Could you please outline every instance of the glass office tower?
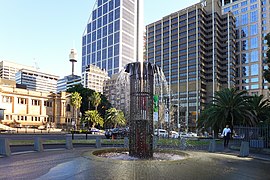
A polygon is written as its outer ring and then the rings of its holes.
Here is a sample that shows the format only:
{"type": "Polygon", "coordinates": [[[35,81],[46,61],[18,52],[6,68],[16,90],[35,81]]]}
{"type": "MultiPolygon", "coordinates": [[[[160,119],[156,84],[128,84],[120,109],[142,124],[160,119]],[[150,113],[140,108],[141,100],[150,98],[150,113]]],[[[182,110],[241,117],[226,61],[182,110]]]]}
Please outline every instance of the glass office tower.
{"type": "Polygon", "coordinates": [[[268,47],[264,38],[266,34],[270,32],[270,11],[269,0],[221,0],[222,4],[223,14],[225,14],[229,12],[233,13],[236,19],[236,30],[237,34],[236,39],[237,69],[236,67],[237,77],[236,81],[237,83],[237,88],[240,90],[248,90],[252,94],[261,94],[268,95],[268,83],[264,80],[263,75],[263,69],[267,67],[265,62],[266,56],[266,52],[268,47]]]}
{"type": "Polygon", "coordinates": [[[146,45],[147,60],[156,64],[161,67],[165,75],[169,85],[169,90],[170,108],[176,108],[177,116],[175,124],[179,124],[186,129],[191,128],[195,128],[199,113],[205,104],[210,102],[215,92],[222,88],[235,86],[235,19],[232,13],[227,13],[222,16],[221,3],[217,0],[206,0],[164,17],[162,19],[151,24],[147,25],[146,41],[146,45]]]}
{"type": "Polygon", "coordinates": [[[110,77],[114,74],[119,72],[125,65],[131,62],[135,62],[136,48],[136,26],[137,20],[136,16],[137,4],[135,0],[97,0],[92,11],[88,22],[82,38],[82,72],[84,72],[89,64],[95,65],[102,69],[105,69],[110,77]]]}

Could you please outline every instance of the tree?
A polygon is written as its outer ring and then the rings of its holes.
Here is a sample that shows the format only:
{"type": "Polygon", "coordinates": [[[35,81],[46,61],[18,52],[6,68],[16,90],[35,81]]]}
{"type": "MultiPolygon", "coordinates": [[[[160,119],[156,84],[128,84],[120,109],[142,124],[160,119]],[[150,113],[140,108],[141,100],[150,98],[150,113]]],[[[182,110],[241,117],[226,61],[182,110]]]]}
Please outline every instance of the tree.
{"type": "Polygon", "coordinates": [[[254,97],[253,95],[251,102],[250,100],[250,105],[252,109],[252,111],[256,118],[257,122],[265,122],[265,123],[269,122],[270,118],[270,107],[269,100],[267,99],[262,99],[264,98],[263,95],[257,96],[256,94],[254,97]]]}
{"type": "Polygon", "coordinates": [[[251,97],[246,95],[248,93],[245,91],[237,92],[234,88],[230,89],[226,88],[216,92],[210,105],[204,110],[202,112],[199,119],[198,126],[208,128],[210,127],[214,129],[216,134],[219,129],[223,128],[227,124],[231,125],[232,130],[234,125],[239,124],[247,124],[252,125],[256,124],[256,119],[251,111],[251,108],[249,104],[251,100],[251,97]]]}
{"type": "Polygon", "coordinates": [[[91,95],[91,99],[90,97],[92,103],[95,107],[95,109],[96,111],[98,106],[101,102],[101,100],[100,93],[96,92],[95,92],[91,95]]]}
{"type": "Polygon", "coordinates": [[[76,126],[78,122],[77,117],[78,117],[78,113],[77,113],[79,108],[80,108],[82,102],[82,98],[78,92],[75,92],[71,94],[71,104],[73,107],[73,119],[75,116],[75,129],[76,131],[76,126]]]}
{"type": "Polygon", "coordinates": [[[126,124],[126,119],[125,121],[124,113],[122,111],[118,110],[115,108],[111,108],[106,111],[105,121],[108,126],[113,126],[114,128],[118,125],[122,126],[126,124]]]}
{"type": "Polygon", "coordinates": [[[270,33],[268,33],[265,37],[266,42],[267,40],[268,50],[266,55],[267,55],[266,63],[267,61],[268,69],[264,69],[264,75],[263,73],[265,80],[268,80],[266,81],[270,82],[270,33]]]}
{"type": "Polygon", "coordinates": [[[103,127],[104,121],[102,117],[100,115],[97,110],[88,110],[85,112],[84,119],[88,124],[88,126],[91,122],[92,124],[92,128],[93,128],[97,125],[101,125],[99,126],[103,127]]]}
{"type": "MultiPolygon", "coordinates": [[[[84,113],[88,110],[94,110],[95,108],[91,106],[91,109],[89,109],[89,99],[90,99],[92,95],[95,91],[87,88],[84,88],[80,83],[79,85],[75,85],[74,87],[68,89],[67,92],[71,92],[69,93],[75,92],[79,92],[82,97],[82,102],[80,110],[83,114],[84,117],[84,113]]],[[[102,118],[105,118],[105,111],[111,107],[111,105],[110,103],[105,96],[101,94],[101,102],[97,109],[102,118]]]]}

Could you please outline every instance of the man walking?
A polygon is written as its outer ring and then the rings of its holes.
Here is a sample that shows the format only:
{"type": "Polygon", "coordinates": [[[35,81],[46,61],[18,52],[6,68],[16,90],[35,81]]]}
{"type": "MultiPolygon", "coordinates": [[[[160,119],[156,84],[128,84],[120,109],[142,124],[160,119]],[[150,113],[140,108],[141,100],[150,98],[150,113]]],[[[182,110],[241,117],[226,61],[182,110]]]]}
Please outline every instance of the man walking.
{"type": "Polygon", "coordinates": [[[229,143],[230,138],[231,130],[229,127],[229,125],[225,125],[227,126],[223,129],[222,135],[224,138],[224,147],[227,148],[229,143]]]}

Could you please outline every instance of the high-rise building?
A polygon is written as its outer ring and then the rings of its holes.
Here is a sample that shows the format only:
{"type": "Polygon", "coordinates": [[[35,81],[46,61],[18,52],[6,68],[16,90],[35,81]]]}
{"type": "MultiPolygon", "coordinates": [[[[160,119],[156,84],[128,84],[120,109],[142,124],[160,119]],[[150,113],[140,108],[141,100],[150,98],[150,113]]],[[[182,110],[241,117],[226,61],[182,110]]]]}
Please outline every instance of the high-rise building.
{"type": "Polygon", "coordinates": [[[65,77],[58,80],[57,83],[57,92],[60,92],[67,91],[67,89],[74,87],[76,85],[82,84],[81,83],[81,77],[77,75],[68,75],[70,76],[65,76],[65,77]]]}
{"type": "Polygon", "coordinates": [[[268,94],[268,88],[269,84],[264,80],[263,75],[263,69],[267,68],[265,60],[268,47],[264,38],[266,34],[270,32],[270,4],[269,0],[221,0],[222,4],[222,10],[224,15],[230,12],[234,14],[236,21],[236,61],[237,65],[236,70],[237,73],[236,84],[237,89],[242,90],[247,90],[252,94],[268,94]]]}
{"type": "Polygon", "coordinates": [[[21,69],[16,73],[15,77],[17,85],[18,84],[26,85],[29,90],[44,92],[51,92],[55,93],[57,88],[57,81],[59,78],[58,76],[41,72],[34,70],[25,69],[21,69]]]}
{"type": "Polygon", "coordinates": [[[156,64],[163,70],[169,86],[170,98],[169,106],[177,107],[178,119],[178,124],[182,120],[187,129],[189,126],[195,127],[198,117],[200,111],[206,103],[210,102],[215,92],[225,87],[234,87],[235,83],[235,19],[232,13],[222,14],[221,2],[217,0],[206,0],[164,17],[160,20],[146,26],[146,54],[147,60],[156,64]]]}
{"type": "Polygon", "coordinates": [[[82,83],[84,88],[88,88],[100,93],[103,94],[103,89],[104,81],[110,79],[107,72],[94,65],[91,65],[91,64],[87,66],[84,72],[82,72],[82,83]]]}
{"type": "Polygon", "coordinates": [[[24,69],[35,70],[37,69],[31,66],[22,65],[17,63],[12,62],[3,60],[3,61],[0,62],[0,78],[8,79],[11,80],[15,80],[15,75],[20,69],[24,69]]]}
{"type": "Polygon", "coordinates": [[[107,99],[108,99],[112,106],[118,110],[121,110],[125,115],[126,119],[129,119],[130,103],[130,94],[129,87],[130,89],[129,80],[129,75],[126,73],[120,72],[122,73],[119,73],[112,75],[112,77],[104,82],[104,94],[107,99]]]}
{"type": "Polygon", "coordinates": [[[105,69],[110,77],[114,74],[119,72],[126,64],[136,61],[137,27],[137,1],[133,0],[96,0],[93,10],[91,14],[82,38],[82,72],[84,72],[89,64],[95,65],[102,69],[105,69]]]}

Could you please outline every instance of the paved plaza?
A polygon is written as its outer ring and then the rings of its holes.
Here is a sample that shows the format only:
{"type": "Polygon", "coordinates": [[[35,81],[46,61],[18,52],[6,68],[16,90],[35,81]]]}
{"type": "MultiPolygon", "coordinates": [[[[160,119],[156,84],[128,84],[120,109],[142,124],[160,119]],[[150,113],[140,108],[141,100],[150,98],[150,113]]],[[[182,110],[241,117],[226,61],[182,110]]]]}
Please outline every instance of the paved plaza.
{"type": "Polygon", "coordinates": [[[7,157],[0,157],[0,180],[5,179],[9,180],[18,179],[22,179],[29,180],[33,179],[42,180],[47,180],[51,179],[56,180],[70,180],[77,179],[81,180],[85,179],[96,180],[156,180],[200,179],[213,179],[240,180],[269,179],[270,159],[265,158],[261,159],[248,157],[244,158],[239,157],[235,154],[213,153],[205,152],[185,151],[189,156],[185,160],[171,161],[126,161],[107,159],[93,156],[91,152],[95,149],[85,148],[78,148],[71,150],[66,150],[62,149],[58,150],[53,150],[42,152],[37,152],[18,154],[7,157]]]}

